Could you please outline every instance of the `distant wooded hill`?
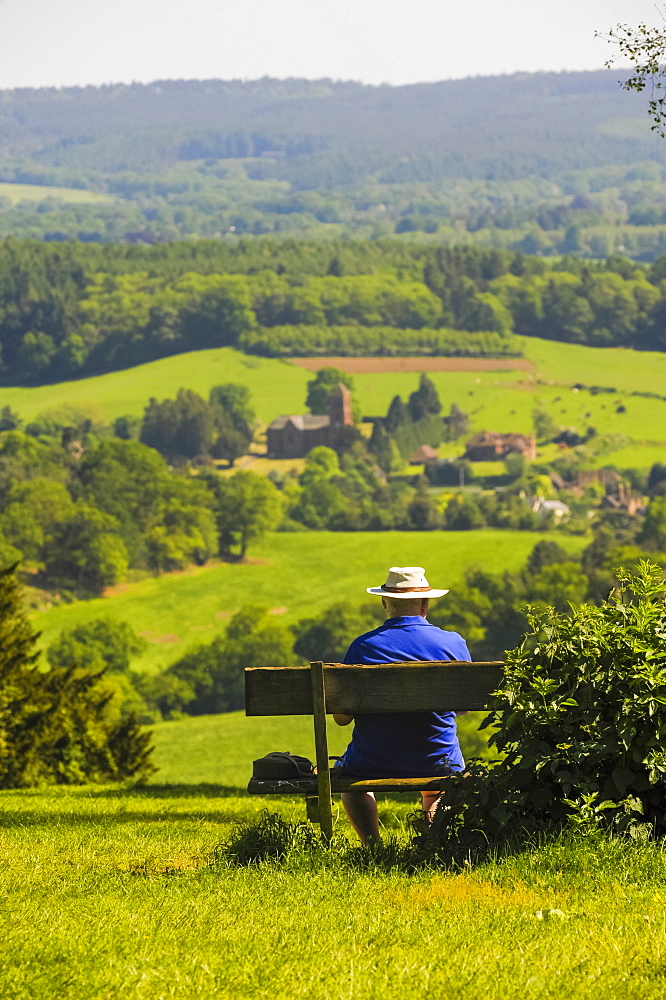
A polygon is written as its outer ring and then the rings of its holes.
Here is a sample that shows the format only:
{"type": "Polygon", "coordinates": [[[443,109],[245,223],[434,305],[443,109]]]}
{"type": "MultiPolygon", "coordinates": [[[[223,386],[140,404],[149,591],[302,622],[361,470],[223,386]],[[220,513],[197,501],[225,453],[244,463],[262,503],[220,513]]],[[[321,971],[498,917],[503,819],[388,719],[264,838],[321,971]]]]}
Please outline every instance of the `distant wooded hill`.
{"type": "Polygon", "coordinates": [[[601,257],[616,250],[649,260],[666,250],[666,203],[662,183],[666,169],[666,144],[650,132],[642,97],[621,90],[616,71],[529,74],[394,87],[325,80],[177,81],[98,87],[0,91],[0,232],[51,239],[152,242],[184,236],[234,237],[239,234],[287,233],[291,235],[378,238],[404,233],[450,245],[462,241],[548,254],[567,252],[601,257]],[[116,202],[68,203],[49,185],[110,193],[116,202]],[[19,201],[13,188],[2,200],[2,183],[43,185],[45,198],[19,201]]]}
{"type": "Polygon", "coordinates": [[[620,90],[616,71],[528,74],[393,87],[324,80],[178,81],[98,87],[4,91],[0,105],[3,153],[45,166],[103,171],[156,170],[177,162],[252,157],[263,160],[252,169],[255,176],[287,178],[301,188],[338,186],[359,181],[371,173],[383,182],[430,181],[463,176],[497,180],[520,179],[532,174],[550,178],[564,169],[580,169],[652,159],[666,164],[666,147],[651,134],[639,99],[620,90]]]}

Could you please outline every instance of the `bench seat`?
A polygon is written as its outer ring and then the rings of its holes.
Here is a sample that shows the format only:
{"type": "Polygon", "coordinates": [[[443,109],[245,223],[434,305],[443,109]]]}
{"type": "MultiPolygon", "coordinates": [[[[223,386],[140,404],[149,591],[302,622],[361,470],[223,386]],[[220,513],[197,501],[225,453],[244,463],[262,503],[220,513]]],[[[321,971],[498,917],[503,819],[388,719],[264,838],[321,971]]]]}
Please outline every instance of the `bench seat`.
{"type": "MultiPolygon", "coordinates": [[[[331,775],[330,784],[332,793],[355,791],[398,792],[431,791],[440,791],[444,789],[448,780],[447,776],[415,778],[394,778],[366,779],[336,777],[331,775]]],[[[251,794],[257,795],[280,794],[304,794],[309,796],[318,794],[318,777],[314,775],[310,778],[289,780],[283,779],[250,779],[247,790],[251,794]]]]}

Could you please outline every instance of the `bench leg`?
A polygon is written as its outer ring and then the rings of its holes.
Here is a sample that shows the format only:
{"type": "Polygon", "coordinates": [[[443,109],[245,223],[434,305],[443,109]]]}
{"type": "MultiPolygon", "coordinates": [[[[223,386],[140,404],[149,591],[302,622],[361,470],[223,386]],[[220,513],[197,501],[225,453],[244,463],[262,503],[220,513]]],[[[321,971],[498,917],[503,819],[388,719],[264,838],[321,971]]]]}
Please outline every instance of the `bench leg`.
{"type": "Polygon", "coordinates": [[[322,661],[311,662],[311,675],[314,729],[316,754],[320,824],[321,833],[325,842],[330,843],[333,832],[333,825],[331,787],[328,752],[324,676],[324,670],[322,661]]]}
{"type": "Polygon", "coordinates": [[[305,796],[306,810],[306,815],[307,819],[310,823],[317,824],[320,822],[319,801],[318,796],[305,796]]]}

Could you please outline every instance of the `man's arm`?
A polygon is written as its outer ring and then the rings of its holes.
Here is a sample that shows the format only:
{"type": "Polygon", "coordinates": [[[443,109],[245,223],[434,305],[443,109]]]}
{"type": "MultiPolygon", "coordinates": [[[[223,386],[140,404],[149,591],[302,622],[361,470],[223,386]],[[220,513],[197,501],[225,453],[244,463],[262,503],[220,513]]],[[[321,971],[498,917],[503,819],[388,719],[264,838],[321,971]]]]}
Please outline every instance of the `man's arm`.
{"type": "MultiPolygon", "coordinates": [[[[355,640],[349,647],[342,661],[343,663],[348,664],[359,663],[357,647],[356,646],[357,640],[355,640]]],[[[334,713],[333,718],[336,724],[340,726],[347,726],[353,722],[355,716],[338,713],[334,713]]]]}

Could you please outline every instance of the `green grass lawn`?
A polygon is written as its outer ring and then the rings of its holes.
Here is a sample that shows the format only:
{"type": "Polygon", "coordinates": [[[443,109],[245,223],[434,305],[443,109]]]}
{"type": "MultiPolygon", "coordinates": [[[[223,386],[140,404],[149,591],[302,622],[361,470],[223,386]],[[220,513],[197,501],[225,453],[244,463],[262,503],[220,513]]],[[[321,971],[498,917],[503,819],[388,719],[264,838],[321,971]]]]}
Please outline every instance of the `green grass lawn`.
{"type": "MultiPolygon", "coordinates": [[[[178,721],[162,722],[150,727],[155,748],[152,761],[160,768],[150,783],[165,784],[195,784],[203,782],[244,790],[251,775],[252,760],[276,750],[302,754],[314,761],[315,755],[312,718],[308,716],[246,717],[242,711],[209,716],[185,717],[178,721]]],[[[458,718],[458,726],[463,753],[466,757],[497,756],[487,752],[487,733],[477,730],[486,713],[474,712],[458,718]]],[[[328,719],[328,735],[330,754],[340,756],[349,742],[352,727],[340,727],[328,719]]]]}
{"type": "Polygon", "coordinates": [[[224,629],[230,615],[243,604],[258,603],[276,611],[285,622],[322,611],[334,601],[347,600],[360,603],[367,598],[365,588],[383,580],[388,565],[425,565],[433,582],[456,586],[468,565],[483,565],[487,570],[519,569],[540,537],[551,537],[573,554],[579,552],[588,540],[577,536],[486,529],[472,532],[277,533],[251,552],[248,564],[219,563],[116,587],[114,596],[33,611],[32,623],[42,634],[42,645],[47,645],[60,630],[106,614],[128,622],[148,639],[148,651],[134,663],[139,669],[156,670],[177,659],[192,642],[208,640],[224,629]]]}
{"type": "Polygon", "coordinates": [[[593,465],[598,468],[602,468],[611,462],[620,469],[629,468],[648,470],[656,463],[666,463],[666,442],[659,444],[644,444],[640,442],[635,442],[608,455],[596,458],[593,465]]]}
{"type": "Polygon", "coordinates": [[[666,395],[666,352],[643,352],[622,348],[597,348],[525,337],[520,337],[520,342],[525,356],[535,363],[537,378],[550,379],[567,384],[579,382],[586,385],[596,385],[616,388],[621,391],[649,391],[666,395]]]}
{"type": "MultiPolygon", "coordinates": [[[[196,786],[182,784],[124,791],[107,787],[0,792],[3,831],[0,882],[4,944],[0,981],[3,996],[17,1000],[110,1000],[225,997],[234,1000],[406,1000],[477,1000],[657,1000],[666,996],[666,858],[661,845],[559,839],[457,872],[425,869],[414,874],[359,865],[344,845],[347,826],[341,817],[336,823],[337,843],[332,851],[292,856],[284,863],[237,869],[215,858],[215,849],[238,821],[255,819],[266,806],[292,820],[302,817],[301,802],[254,799],[216,785],[196,786]]],[[[389,801],[380,806],[385,829],[404,839],[408,806],[389,801]]]]}
{"type": "Polygon", "coordinates": [[[22,184],[0,182],[0,198],[7,198],[13,206],[22,201],[31,201],[40,202],[52,198],[69,203],[109,203],[115,200],[112,196],[85,190],[54,186],[22,184]]]}
{"type": "Polygon", "coordinates": [[[226,382],[237,382],[248,385],[252,390],[255,409],[260,419],[269,423],[278,413],[303,411],[307,382],[311,374],[284,361],[251,357],[229,348],[220,348],[187,353],[95,377],[37,387],[5,387],[0,389],[0,404],[13,407],[27,420],[34,418],[37,414],[63,406],[75,406],[83,409],[90,408],[96,419],[108,421],[125,414],[141,414],[150,397],[165,398],[174,396],[180,387],[191,388],[206,396],[212,386],[226,382]]]}

